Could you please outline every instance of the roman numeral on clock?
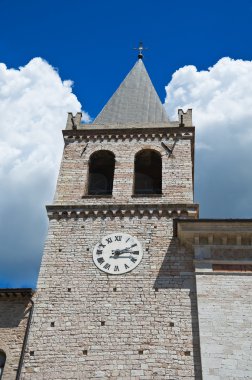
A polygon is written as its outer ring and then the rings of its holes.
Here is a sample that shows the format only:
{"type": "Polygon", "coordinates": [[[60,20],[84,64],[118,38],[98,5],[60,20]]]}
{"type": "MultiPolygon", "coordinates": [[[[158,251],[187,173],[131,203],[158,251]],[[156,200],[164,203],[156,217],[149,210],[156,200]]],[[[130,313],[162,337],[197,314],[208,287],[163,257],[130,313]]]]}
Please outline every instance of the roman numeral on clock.
{"type": "Polygon", "coordinates": [[[108,237],[110,238],[107,238],[106,240],[108,244],[112,243],[112,238],[108,237]]]}
{"type": "Polygon", "coordinates": [[[124,263],[125,269],[129,269],[129,267],[126,263],[125,265],[124,263]]]}
{"type": "Polygon", "coordinates": [[[114,268],[114,272],[120,271],[119,270],[119,266],[115,266],[114,268]]]}
{"type": "Polygon", "coordinates": [[[100,255],[104,252],[102,250],[98,250],[96,251],[97,255],[100,255]]]}
{"type": "Polygon", "coordinates": [[[139,251],[133,251],[132,254],[137,255],[139,255],[139,251]]]}
{"type": "Polygon", "coordinates": [[[121,241],[122,240],[122,236],[120,234],[119,236],[115,236],[115,241],[121,241]]]}
{"type": "Polygon", "coordinates": [[[109,270],[111,266],[111,265],[107,263],[102,267],[105,269],[109,270]]]}
{"type": "Polygon", "coordinates": [[[131,257],[130,259],[134,264],[137,260],[137,259],[133,257],[131,257]]]}
{"type": "Polygon", "coordinates": [[[97,261],[99,264],[103,264],[105,262],[103,258],[101,257],[100,256],[97,260],[97,261]]]}

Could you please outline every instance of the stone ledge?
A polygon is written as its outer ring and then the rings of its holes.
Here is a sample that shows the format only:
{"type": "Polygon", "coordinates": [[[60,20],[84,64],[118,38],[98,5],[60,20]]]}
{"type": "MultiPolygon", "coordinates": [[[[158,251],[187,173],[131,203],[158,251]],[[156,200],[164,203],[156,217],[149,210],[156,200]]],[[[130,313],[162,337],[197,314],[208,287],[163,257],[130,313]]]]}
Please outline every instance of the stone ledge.
{"type": "Polygon", "coordinates": [[[98,194],[94,195],[89,194],[85,195],[84,195],[80,198],[85,199],[94,199],[107,198],[105,199],[109,198],[109,199],[113,197],[113,195],[111,194],[98,194]]]}
{"type": "Polygon", "coordinates": [[[204,247],[208,246],[212,248],[217,247],[239,247],[241,250],[243,246],[252,247],[252,219],[199,219],[190,221],[188,218],[187,220],[177,222],[177,236],[182,244],[193,247],[204,247]],[[243,244],[244,239],[246,239],[247,243],[243,244]]]}
{"type": "Polygon", "coordinates": [[[251,265],[252,263],[252,259],[248,259],[244,260],[240,259],[203,259],[196,259],[192,261],[197,264],[198,263],[204,263],[219,264],[242,265],[251,265]]]}
{"type": "Polygon", "coordinates": [[[153,204],[137,205],[121,204],[117,205],[113,204],[101,205],[94,204],[95,205],[50,205],[46,206],[49,219],[76,218],[99,217],[131,217],[136,216],[141,217],[145,216],[152,217],[185,218],[198,218],[198,204],[153,204]]]}
{"type": "Polygon", "coordinates": [[[152,128],[154,127],[148,129],[144,128],[134,128],[136,129],[128,128],[124,128],[122,129],[118,128],[111,130],[107,130],[96,128],[89,129],[85,130],[63,130],[62,132],[65,140],[85,140],[90,141],[90,139],[111,140],[124,140],[136,138],[139,139],[148,139],[148,138],[161,140],[164,139],[174,138],[179,139],[194,139],[195,127],[180,127],[178,131],[178,127],[168,128],[161,127],[159,128],[152,128]]]}
{"type": "Polygon", "coordinates": [[[252,273],[250,272],[244,272],[226,271],[204,271],[199,269],[195,271],[195,276],[197,279],[197,276],[227,276],[225,277],[232,276],[242,277],[241,276],[247,277],[252,276],[252,273]]]}
{"type": "Polygon", "coordinates": [[[162,198],[163,194],[134,194],[130,197],[135,198],[162,198]]]}

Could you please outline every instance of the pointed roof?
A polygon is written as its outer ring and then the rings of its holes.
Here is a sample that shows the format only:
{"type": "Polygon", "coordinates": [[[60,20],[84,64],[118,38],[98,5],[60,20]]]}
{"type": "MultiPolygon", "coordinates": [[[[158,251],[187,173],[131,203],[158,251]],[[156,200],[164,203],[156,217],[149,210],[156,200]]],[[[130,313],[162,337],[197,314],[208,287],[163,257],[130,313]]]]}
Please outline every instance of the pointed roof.
{"type": "Polygon", "coordinates": [[[168,118],[161,102],[152,83],[141,58],[139,59],[119,87],[93,122],[95,124],[118,123],[147,122],[147,123],[168,122],[168,118]]]}

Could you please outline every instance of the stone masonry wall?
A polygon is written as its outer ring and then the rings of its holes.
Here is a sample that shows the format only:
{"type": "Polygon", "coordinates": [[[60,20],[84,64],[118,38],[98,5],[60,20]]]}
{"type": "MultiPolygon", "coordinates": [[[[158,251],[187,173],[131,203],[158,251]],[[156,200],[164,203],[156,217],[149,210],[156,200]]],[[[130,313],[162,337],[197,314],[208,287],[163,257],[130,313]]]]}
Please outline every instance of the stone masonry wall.
{"type": "Polygon", "coordinates": [[[252,345],[252,300],[251,296],[252,292],[252,276],[248,274],[228,273],[224,274],[197,274],[197,287],[199,319],[203,380],[252,380],[252,363],[251,359],[252,345]]]}
{"type": "Polygon", "coordinates": [[[4,369],[3,374],[1,378],[3,380],[12,380],[16,379],[17,370],[19,363],[20,356],[22,348],[29,312],[30,305],[29,304],[29,300],[19,295],[15,295],[8,294],[8,296],[4,295],[0,297],[0,349],[5,352],[6,356],[6,360],[4,369]]]}
{"type": "MultiPolygon", "coordinates": [[[[108,141],[105,137],[102,142],[95,140],[90,141],[87,143],[83,141],[77,141],[66,144],[62,161],[55,198],[55,204],[90,204],[94,203],[94,198],[82,199],[82,196],[87,194],[88,180],[88,165],[91,154],[98,150],[109,150],[113,152],[116,160],[115,167],[113,194],[113,203],[125,203],[129,204],[150,203],[193,203],[192,159],[191,158],[191,143],[190,139],[179,139],[173,151],[173,155],[169,157],[161,145],[161,141],[157,139],[135,140],[137,139],[128,140],[108,141]],[[134,178],[134,158],[136,153],[143,149],[153,149],[161,153],[162,159],[162,188],[163,196],[154,198],[132,198],[134,178]]],[[[100,204],[106,204],[111,203],[111,199],[102,198],[100,204]]],[[[170,147],[175,142],[171,139],[166,142],[170,147]]],[[[95,204],[99,204],[97,200],[95,204]]]]}
{"type": "Polygon", "coordinates": [[[173,220],[168,218],[126,217],[91,217],[86,219],[80,218],[54,219],[50,221],[49,232],[40,273],[33,320],[21,379],[33,380],[44,379],[79,379],[142,380],[163,379],[178,380],[201,379],[195,282],[193,273],[192,254],[179,245],[173,235],[173,220]],[[123,275],[113,276],[100,271],[93,263],[92,252],[95,245],[104,235],[121,231],[136,237],[142,244],[144,253],[142,261],[133,271],[123,275]],[[29,351],[34,351],[34,356],[29,355],[29,351]]]}

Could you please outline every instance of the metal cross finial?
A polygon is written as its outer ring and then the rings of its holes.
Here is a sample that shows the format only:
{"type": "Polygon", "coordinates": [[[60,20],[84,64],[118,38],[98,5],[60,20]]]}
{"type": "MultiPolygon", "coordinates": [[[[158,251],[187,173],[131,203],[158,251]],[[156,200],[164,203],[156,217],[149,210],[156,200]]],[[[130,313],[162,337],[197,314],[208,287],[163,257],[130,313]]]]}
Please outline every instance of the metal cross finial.
{"type": "Polygon", "coordinates": [[[138,48],[134,48],[134,50],[138,50],[139,52],[138,57],[139,59],[143,59],[143,55],[142,51],[145,50],[149,49],[144,47],[142,42],[140,40],[138,48]]]}

